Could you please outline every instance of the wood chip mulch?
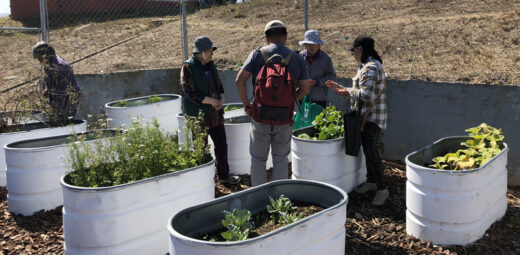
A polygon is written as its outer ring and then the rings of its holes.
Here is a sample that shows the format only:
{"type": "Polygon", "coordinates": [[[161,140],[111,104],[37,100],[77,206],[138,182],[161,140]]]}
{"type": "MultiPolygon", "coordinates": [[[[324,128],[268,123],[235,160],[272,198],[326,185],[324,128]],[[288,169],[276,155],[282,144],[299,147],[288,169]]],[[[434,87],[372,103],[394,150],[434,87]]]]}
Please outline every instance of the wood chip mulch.
{"type": "MultiPolygon", "coordinates": [[[[419,239],[414,238],[406,234],[405,217],[406,204],[405,185],[406,181],[405,166],[398,162],[386,162],[385,176],[390,193],[389,201],[381,207],[377,207],[370,204],[373,194],[357,194],[353,192],[349,193],[349,200],[347,208],[346,235],[346,247],[345,254],[491,254],[520,254],[520,242],[518,238],[520,234],[520,186],[508,187],[508,208],[505,216],[490,227],[483,238],[471,245],[465,247],[459,246],[440,247],[419,239]]],[[[11,214],[8,210],[6,188],[0,188],[0,255],[17,254],[63,254],[63,232],[61,206],[51,211],[39,212],[32,216],[27,217],[11,214]]],[[[250,176],[244,175],[239,183],[234,185],[217,183],[215,190],[217,197],[250,188],[250,176]]]]}

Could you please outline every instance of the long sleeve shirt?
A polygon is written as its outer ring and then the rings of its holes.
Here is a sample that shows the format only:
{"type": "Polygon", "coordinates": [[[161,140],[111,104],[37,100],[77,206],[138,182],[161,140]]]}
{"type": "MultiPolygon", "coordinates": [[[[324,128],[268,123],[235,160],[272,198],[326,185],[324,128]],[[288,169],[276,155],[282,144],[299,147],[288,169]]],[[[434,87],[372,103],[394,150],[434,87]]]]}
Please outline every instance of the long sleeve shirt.
{"type": "Polygon", "coordinates": [[[332,60],[329,55],[328,55],[320,49],[312,58],[307,50],[301,51],[300,53],[304,58],[306,60],[307,68],[309,71],[309,78],[315,80],[317,84],[311,87],[311,91],[310,92],[312,101],[319,102],[326,102],[328,98],[328,87],[324,84],[328,80],[332,80],[336,78],[336,73],[333,64],[332,60]]]}
{"type": "MultiPolygon", "coordinates": [[[[375,123],[382,129],[386,128],[387,111],[386,107],[385,96],[386,92],[382,90],[386,87],[386,75],[380,62],[370,57],[369,57],[367,62],[362,65],[357,74],[353,79],[353,87],[348,89],[350,96],[363,102],[362,113],[364,117],[368,112],[368,116],[366,116],[366,120],[375,123]],[[380,99],[370,113],[369,111],[376,102],[380,94],[380,99]]],[[[357,107],[358,101],[353,106],[354,110],[357,107]]]]}

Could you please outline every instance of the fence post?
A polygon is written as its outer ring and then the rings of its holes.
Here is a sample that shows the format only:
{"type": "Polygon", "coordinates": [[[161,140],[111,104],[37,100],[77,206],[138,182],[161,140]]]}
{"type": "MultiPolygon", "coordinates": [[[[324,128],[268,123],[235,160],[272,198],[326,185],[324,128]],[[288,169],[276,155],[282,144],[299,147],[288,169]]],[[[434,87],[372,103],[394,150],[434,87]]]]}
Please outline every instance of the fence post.
{"type": "Polygon", "coordinates": [[[305,27],[305,31],[309,30],[308,29],[308,0],[305,0],[304,3],[304,13],[305,27]]]}
{"type": "Polygon", "coordinates": [[[188,42],[187,33],[186,14],[186,9],[185,0],[182,0],[181,3],[182,21],[182,27],[183,45],[183,54],[184,60],[187,60],[188,58],[188,42]]]}
{"type": "Polygon", "coordinates": [[[47,15],[47,4],[46,0],[41,0],[39,1],[40,5],[40,15],[41,37],[42,41],[48,42],[49,38],[48,37],[48,25],[47,20],[48,22],[47,15]]]}

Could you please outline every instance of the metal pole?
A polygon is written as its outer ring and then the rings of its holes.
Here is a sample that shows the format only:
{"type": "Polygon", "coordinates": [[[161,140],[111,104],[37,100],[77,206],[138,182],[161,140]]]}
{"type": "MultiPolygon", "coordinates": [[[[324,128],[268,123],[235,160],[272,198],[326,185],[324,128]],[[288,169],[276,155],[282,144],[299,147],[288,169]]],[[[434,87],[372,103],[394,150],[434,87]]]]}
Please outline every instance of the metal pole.
{"type": "Polygon", "coordinates": [[[48,33],[47,14],[47,9],[46,0],[41,0],[39,1],[40,5],[40,13],[41,33],[42,41],[48,42],[48,33]]]}
{"type": "Polygon", "coordinates": [[[186,14],[186,9],[185,0],[182,0],[181,2],[182,22],[182,27],[183,45],[183,54],[184,60],[187,60],[188,58],[188,42],[187,33],[186,14]]]}
{"type": "Polygon", "coordinates": [[[305,27],[305,31],[309,30],[308,29],[308,0],[305,0],[304,5],[304,13],[305,27]]]}

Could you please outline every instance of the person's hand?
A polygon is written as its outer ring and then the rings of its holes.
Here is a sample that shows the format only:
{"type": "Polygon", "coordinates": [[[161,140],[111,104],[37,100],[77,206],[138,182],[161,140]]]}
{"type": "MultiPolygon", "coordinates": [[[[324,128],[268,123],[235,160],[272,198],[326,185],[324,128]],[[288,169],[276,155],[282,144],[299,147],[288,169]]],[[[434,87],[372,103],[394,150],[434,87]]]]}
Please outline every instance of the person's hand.
{"type": "Polygon", "coordinates": [[[209,104],[217,110],[218,110],[222,108],[222,104],[221,104],[220,100],[219,100],[215,98],[208,98],[207,96],[207,103],[209,104]]]}
{"type": "Polygon", "coordinates": [[[335,90],[337,94],[344,96],[349,96],[349,92],[347,88],[343,87],[338,87],[340,88],[336,88],[335,90]]]}
{"type": "Polygon", "coordinates": [[[318,83],[316,80],[312,79],[310,83],[311,86],[315,86],[319,84],[318,83]]]}
{"type": "Polygon", "coordinates": [[[46,98],[50,97],[49,96],[48,90],[46,88],[43,92],[42,96],[46,98]]]}
{"type": "Polygon", "coordinates": [[[336,89],[341,86],[337,83],[331,80],[327,80],[325,83],[327,87],[328,87],[335,90],[336,89]]]}
{"type": "Polygon", "coordinates": [[[250,102],[245,103],[243,104],[244,106],[244,110],[247,114],[247,115],[251,116],[252,114],[252,106],[250,102]]]}

